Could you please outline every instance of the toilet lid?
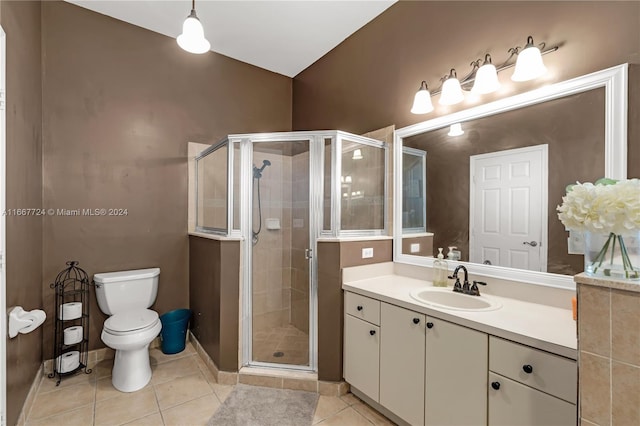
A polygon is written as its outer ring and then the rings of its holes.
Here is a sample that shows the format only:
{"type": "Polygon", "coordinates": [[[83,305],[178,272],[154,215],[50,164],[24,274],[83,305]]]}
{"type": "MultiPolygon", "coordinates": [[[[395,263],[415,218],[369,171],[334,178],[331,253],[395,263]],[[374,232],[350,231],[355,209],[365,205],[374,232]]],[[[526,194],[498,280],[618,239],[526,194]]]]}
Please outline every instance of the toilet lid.
{"type": "Polygon", "coordinates": [[[147,309],[140,309],[114,314],[105,321],[104,326],[106,330],[118,333],[134,331],[146,328],[156,323],[159,319],[157,312],[147,309]]]}

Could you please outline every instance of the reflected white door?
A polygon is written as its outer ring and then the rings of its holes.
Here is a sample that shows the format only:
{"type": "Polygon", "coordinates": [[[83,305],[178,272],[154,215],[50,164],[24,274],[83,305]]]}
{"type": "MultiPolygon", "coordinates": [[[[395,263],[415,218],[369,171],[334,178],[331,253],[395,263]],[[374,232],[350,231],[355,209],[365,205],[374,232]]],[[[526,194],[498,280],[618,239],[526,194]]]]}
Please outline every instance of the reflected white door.
{"type": "Polygon", "coordinates": [[[470,160],[470,262],[488,264],[529,270],[546,272],[547,264],[547,214],[548,144],[472,156],[470,160]]]}

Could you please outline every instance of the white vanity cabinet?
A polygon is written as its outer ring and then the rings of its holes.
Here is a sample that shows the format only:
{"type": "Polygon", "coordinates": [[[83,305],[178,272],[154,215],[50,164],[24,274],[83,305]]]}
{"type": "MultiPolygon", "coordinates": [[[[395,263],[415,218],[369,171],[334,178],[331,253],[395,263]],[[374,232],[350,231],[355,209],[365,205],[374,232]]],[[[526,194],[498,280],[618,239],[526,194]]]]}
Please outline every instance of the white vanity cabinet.
{"type": "Polygon", "coordinates": [[[380,404],[413,426],[424,424],[424,406],[425,338],[425,315],[418,313],[386,303],[381,303],[380,373],[380,404]]]}
{"type": "Polygon", "coordinates": [[[343,373],[346,381],[373,400],[379,402],[380,346],[380,302],[357,294],[345,292],[344,354],[343,359],[343,373]]]}
{"type": "Polygon", "coordinates": [[[488,425],[524,425],[531,426],[544,425],[575,425],[577,417],[577,366],[575,361],[513,342],[492,336],[490,340],[489,379],[489,408],[488,425]]]}
{"type": "Polygon", "coordinates": [[[425,425],[430,426],[461,425],[482,425],[486,423],[487,413],[488,334],[428,316],[426,326],[426,362],[425,425]]]}

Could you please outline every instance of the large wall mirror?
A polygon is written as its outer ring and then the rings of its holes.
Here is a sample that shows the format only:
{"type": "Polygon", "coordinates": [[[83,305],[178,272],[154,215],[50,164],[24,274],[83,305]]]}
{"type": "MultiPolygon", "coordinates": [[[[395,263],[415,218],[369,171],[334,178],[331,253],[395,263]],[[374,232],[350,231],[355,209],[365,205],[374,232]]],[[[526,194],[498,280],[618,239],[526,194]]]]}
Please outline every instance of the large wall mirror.
{"type": "Polygon", "coordinates": [[[556,216],[556,206],[561,203],[567,184],[594,180],[604,176],[616,179],[626,178],[627,154],[627,64],[605,70],[399,129],[395,134],[395,171],[395,192],[394,217],[394,261],[431,266],[438,247],[443,247],[446,254],[451,246],[459,257],[455,264],[464,263],[471,272],[487,276],[575,289],[572,276],[583,271],[583,256],[568,244],[568,234],[556,216]],[[455,129],[459,124],[464,134],[455,129]]]}

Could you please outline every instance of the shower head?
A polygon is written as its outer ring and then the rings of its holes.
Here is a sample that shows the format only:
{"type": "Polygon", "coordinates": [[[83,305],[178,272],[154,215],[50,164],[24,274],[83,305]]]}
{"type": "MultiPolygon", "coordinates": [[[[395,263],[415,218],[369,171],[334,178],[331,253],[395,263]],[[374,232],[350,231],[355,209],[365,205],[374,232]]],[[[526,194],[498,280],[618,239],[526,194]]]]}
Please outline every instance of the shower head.
{"type": "Polygon", "coordinates": [[[271,165],[271,162],[268,160],[263,160],[263,164],[261,168],[258,168],[258,167],[254,165],[253,170],[253,174],[255,176],[253,177],[258,179],[262,177],[262,173],[263,171],[266,167],[271,165]]]}

